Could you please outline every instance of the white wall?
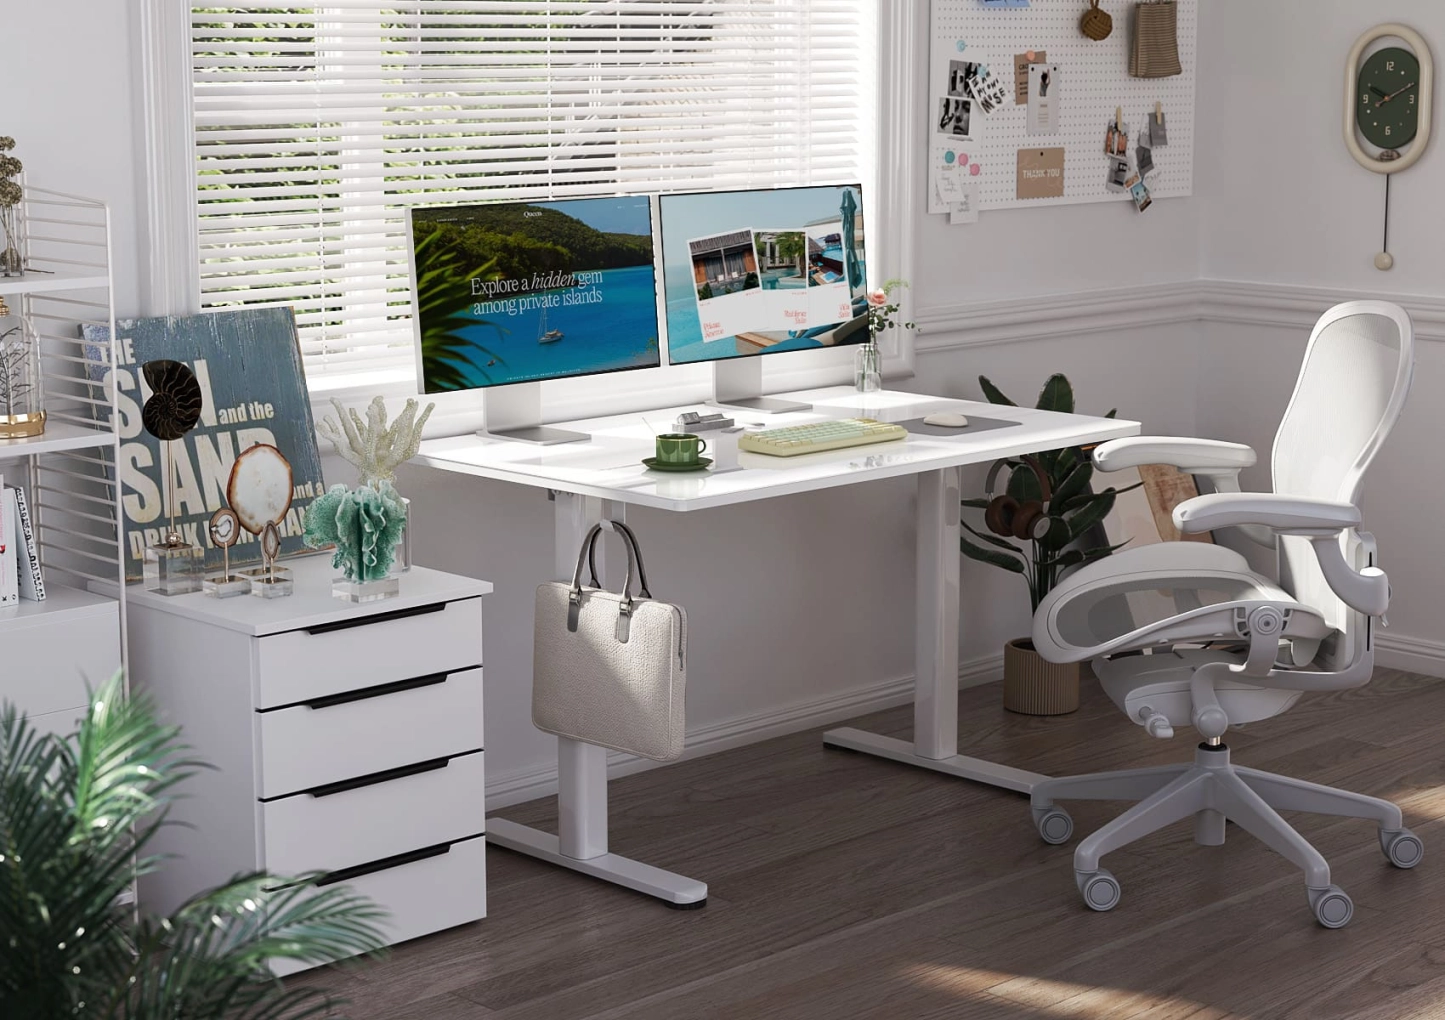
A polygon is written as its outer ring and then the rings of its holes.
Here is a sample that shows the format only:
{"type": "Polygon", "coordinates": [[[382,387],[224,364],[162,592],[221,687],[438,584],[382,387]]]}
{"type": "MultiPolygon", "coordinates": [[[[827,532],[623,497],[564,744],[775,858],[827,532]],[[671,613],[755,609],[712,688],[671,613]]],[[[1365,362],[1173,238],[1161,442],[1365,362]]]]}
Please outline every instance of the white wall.
{"type": "Polygon", "coordinates": [[[1392,179],[1391,247],[1397,261],[1394,271],[1379,273],[1371,263],[1382,242],[1384,178],[1357,165],[1342,142],[1344,62],[1354,41],[1370,26],[1395,19],[1417,29],[1432,43],[1437,60],[1445,60],[1445,5],[1436,0],[1393,0],[1389,3],[1363,3],[1358,0],[1211,0],[1201,5],[1201,66],[1208,83],[1199,88],[1198,120],[1201,136],[1194,184],[1207,209],[1201,231],[1204,277],[1411,294],[1441,294],[1440,266],[1445,263],[1445,189],[1440,186],[1445,157],[1439,133],[1424,157],[1414,168],[1392,179]]]}
{"type": "Polygon", "coordinates": [[[0,133],[16,138],[15,156],[25,164],[27,183],[104,200],[111,206],[118,314],[134,314],[137,307],[139,190],[142,175],[140,129],[135,78],[133,4],[107,0],[69,0],[65,3],[7,3],[4,15],[5,53],[0,62],[0,93],[8,97],[0,123],[0,133]]]}
{"type": "MultiPolygon", "coordinates": [[[[1431,41],[1437,60],[1445,59],[1445,5],[1436,0],[1398,0],[1384,5],[1345,0],[1214,0],[1202,6],[1200,47],[1208,83],[1200,89],[1201,144],[1195,183],[1204,208],[1201,236],[1205,277],[1242,283],[1250,307],[1220,308],[1231,321],[1206,323],[1199,348],[1198,422],[1200,434],[1252,444],[1265,458],[1295,378],[1313,315],[1339,300],[1390,295],[1410,309],[1417,322],[1417,366],[1412,398],[1366,481],[1365,527],[1376,535],[1393,590],[1389,629],[1379,636],[1380,661],[1445,676],[1445,622],[1439,615],[1441,545],[1434,517],[1427,509],[1441,502],[1439,437],[1445,433],[1445,413],[1434,396],[1445,386],[1445,334],[1439,321],[1445,304],[1445,234],[1444,143],[1437,137],[1419,164],[1392,180],[1390,244],[1397,266],[1381,273],[1371,263],[1381,244],[1384,180],[1353,162],[1342,141],[1344,61],[1357,36],[1376,23],[1392,19],[1413,27],[1431,41]]],[[[1269,484],[1264,463],[1250,473],[1254,487],[1269,484]]]]}

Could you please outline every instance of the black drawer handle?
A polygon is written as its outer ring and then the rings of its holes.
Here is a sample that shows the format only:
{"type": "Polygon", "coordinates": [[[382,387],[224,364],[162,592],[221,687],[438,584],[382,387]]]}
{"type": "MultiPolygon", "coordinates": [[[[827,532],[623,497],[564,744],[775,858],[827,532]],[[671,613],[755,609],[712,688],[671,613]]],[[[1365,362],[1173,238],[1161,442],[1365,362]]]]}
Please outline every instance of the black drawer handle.
{"type": "Polygon", "coordinates": [[[306,707],[316,709],[331,707],[445,683],[449,677],[449,673],[437,673],[326,696],[301,702],[306,707]]]}
{"type": "Polygon", "coordinates": [[[322,785],[303,791],[316,799],[338,794],[394,780],[444,769],[448,767],[450,759],[444,757],[373,773],[350,779],[322,785]]]}
{"type": "Polygon", "coordinates": [[[317,625],[305,628],[306,634],[319,635],[395,620],[445,611],[447,602],[437,603],[402,609],[317,625]]]}
{"type": "Polygon", "coordinates": [[[317,887],[346,882],[374,873],[444,855],[450,852],[452,843],[444,843],[327,873],[314,883],[317,887]]]}

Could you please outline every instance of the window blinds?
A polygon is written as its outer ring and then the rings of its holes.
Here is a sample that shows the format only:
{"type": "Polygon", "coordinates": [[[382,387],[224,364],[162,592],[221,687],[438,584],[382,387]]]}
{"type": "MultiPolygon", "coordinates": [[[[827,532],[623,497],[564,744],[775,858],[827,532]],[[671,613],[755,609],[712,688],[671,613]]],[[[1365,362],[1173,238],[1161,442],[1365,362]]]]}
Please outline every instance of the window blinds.
{"type": "Polygon", "coordinates": [[[798,185],[872,180],[876,108],[876,0],[432,0],[383,4],[344,0],[323,6],[271,4],[191,5],[191,55],[202,307],[289,303],[296,309],[308,374],[409,371],[412,357],[404,209],[412,204],[798,185]]]}

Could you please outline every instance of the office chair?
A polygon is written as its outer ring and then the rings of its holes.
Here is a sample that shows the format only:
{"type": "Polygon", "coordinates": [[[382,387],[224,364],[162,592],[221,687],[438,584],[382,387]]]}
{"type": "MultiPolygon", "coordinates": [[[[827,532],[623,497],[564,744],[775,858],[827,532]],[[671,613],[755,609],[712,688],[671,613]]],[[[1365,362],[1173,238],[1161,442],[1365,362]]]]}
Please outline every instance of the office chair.
{"type": "Polygon", "coordinates": [[[1288,710],[1305,691],[1336,691],[1365,685],[1373,670],[1372,627],[1389,603],[1388,578],[1375,564],[1375,542],[1360,526],[1359,495],[1364,474],[1401,412],[1413,374],[1413,328],[1406,311],[1387,302],[1357,300],[1326,311],[1313,329],[1295,389],[1273,443],[1273,493],[1241,493],[1237,474],[1255,463],[1255,452],[1245,445],[1197,439],[1138,437],[1105,442],[1093,451],[1094,465],[1103,472],[1162,462],[1209,481],[1215,491],[1178,504],[1172,518],[1184,534],[1236,527],[1252,540],[1278,549],[1279,584],[1251,570],[1244,556],[1221,545],[1182,540],[1124,550],[1068,575],[1042,602],[1035,617],[1032,640],[1045,660],[1062,663],[1088,660],[1112,701],[1153,737],[1170,738],[1176,726],[1192,725],[1203,737],[1192,763],[1051,779],[1032,788],[1033,821],[1046,843],[1067,842],[1074,826],[1058,800],[1137,800],[1132,808],[1081,842],[1075,854],[1076,883],[1088,907],[1105,912],[1119,903],[1120,884],[1099,862],[1103,855],[1193,815],[1196,843],[1221,845],[1227,818],[1303,869],[1314,917],[1327,928],[1343,927],[1354,913],[1351,899],[1331,881],[1328,862],[1276,812],[1299,811],[1373,819],[1384,855],[1397,867],[1412,868],[1423,858],[1423,843],[1404,826],[1400,809],[1384,800],[1233,765],[1223,738],[1230,725],[1267,719],[1288,710]]]}

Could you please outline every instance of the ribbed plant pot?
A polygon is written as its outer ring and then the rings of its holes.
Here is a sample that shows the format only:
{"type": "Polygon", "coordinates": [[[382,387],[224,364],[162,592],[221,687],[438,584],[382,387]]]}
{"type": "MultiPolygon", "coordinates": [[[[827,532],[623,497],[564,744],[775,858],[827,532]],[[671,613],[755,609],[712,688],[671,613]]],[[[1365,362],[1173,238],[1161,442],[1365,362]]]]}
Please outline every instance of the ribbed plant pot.
{"type": "Polygon", "coordinates": [[[1004,708],[1022,714],[1047,716],[1071,713],[1079,707],[1079,684],[1083,664],[1056,664],[1047,662],[1035,651],[1031,639],[1021,638],[1007,642],[1004,649],[1004,708]]]}

